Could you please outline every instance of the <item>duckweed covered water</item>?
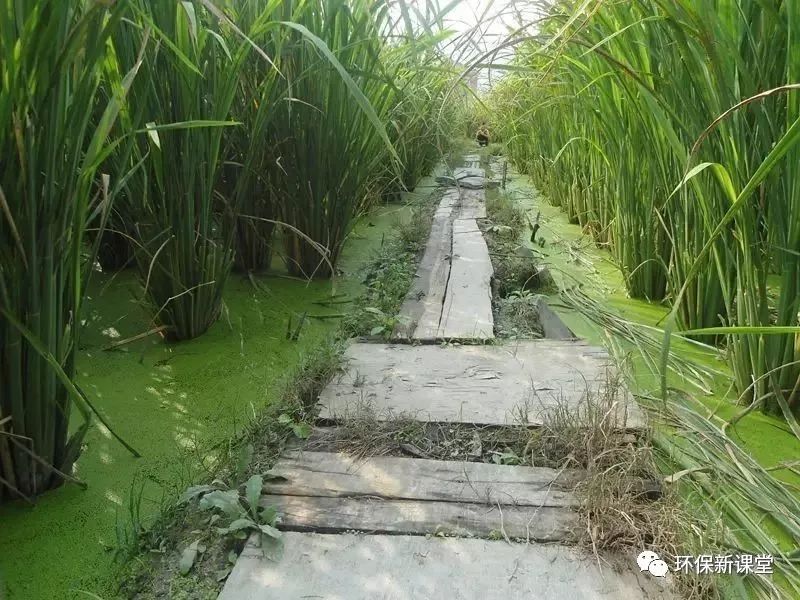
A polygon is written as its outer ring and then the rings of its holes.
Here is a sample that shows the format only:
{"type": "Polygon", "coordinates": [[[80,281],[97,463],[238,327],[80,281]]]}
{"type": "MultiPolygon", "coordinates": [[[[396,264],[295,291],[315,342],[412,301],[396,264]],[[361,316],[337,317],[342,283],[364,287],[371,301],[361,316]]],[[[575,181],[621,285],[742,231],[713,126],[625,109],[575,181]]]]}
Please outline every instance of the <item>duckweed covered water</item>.
{"type": "MultiPolygon", "coordinates": [[[[276,276],[257,277],[258,289],[246,277],[232,275],[224,292],[225,313],[207,334],[191,341],[167,345],[156,335],[109,352],[102,349],[112,343],[149,330],[149,312],[140,305],[141,288],[132,270],[114,276],[99,274],[93,279],[86,305],[87,332],[79,343],[78,383],[118,433],[143,455],[135,459],[101,426],[93,425],[86,437],[76,474],[90,486],[85,491],[68,484],[41,497],[35,507],[19,504],[0,507],[0,598],[6,585],[9,599],[41,600],[87,597],[78,590],[113,598],[114,550],[118,544],[116,528],[130,523],[130,500],[141,494],[140,517],[146,524],[165,500],[172,502],[183,489],[213,468],[214,446],[227,440],[259,409],[274,399],[278,381],[307,351],[324,342],[337,325],[338,319],[306,319],[298,342],[287,341],[286,332],[290,314],[296,327],[299,314],[319,315],[345,312],[341,303],[331,308],[314,304],[331,296],[331,282],[304,282],[276,276]]],[[[364,217],[351,235],[340,264],[343,273],[335,281],[336,293],[351,299],[361,291],[361,269],[401,219],[409,218],[410,208],[393,204],[364,217]]]]}
{"type": "MultiPolygon", "coordinates": [[[[527,177],[518,173],[509,166],[509,180],[506,190],[525,210],[532,223],[539,214],[540,227],[536,238],[545,240],[544,246],[527,244],[540,255],[540,260],[548,266],[558,287],[562,289],[580,284],[582,291],[631,323],[658,328],[669,311],[668,306],[629,298],[625,293],[623,276],[607,250],[597,247],[577,224],[570,224],[565,214],[540,195],[527,177]]],[[[764,467],[772,467],[784,462],[794,462],[800,454],[800,443],[783,420],[754,410],[728,432],[764,467]]],[[[670,348],[677,355],[711,372],[709,393],[702,393],[672,372],[668,384],[691,393],[707,407],[710,413],[728,420],[745,408],[737,404],[731,390],[732,376],[721,352],[696,346],[676,339],[670,348]]],[[[610,339],[600,326],[565,304],[557,292],[548,298],[552,307],[576,335],[596,344],[609,345],[610,339]]],[[[658,379],[632,351],[637,393],[657,393],[658,379]]],[[[772,472],[776,477],[800,490],[800,475],[787,467],[772,472]]],[[[525,236],[526,241],[530,235],[530,229],[525,236]]]]}

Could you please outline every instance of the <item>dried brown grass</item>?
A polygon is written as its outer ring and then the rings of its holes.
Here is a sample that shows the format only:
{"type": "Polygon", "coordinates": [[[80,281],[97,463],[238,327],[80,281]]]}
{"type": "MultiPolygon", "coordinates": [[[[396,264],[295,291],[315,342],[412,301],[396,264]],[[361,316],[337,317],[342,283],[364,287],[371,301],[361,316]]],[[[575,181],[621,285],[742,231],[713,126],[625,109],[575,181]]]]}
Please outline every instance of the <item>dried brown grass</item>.
{"type": "MultiPolygon", "coordinates": [[[[618,372],[608,371],[605,384],[598,393],[587,392],[578,408],[568,408],[565,403],[559,403],[553,410],[545,412],[544,425],[533,433],[531,445],[542,459],[550,462],[562,460],[561,468],[580,468],[586,473],[574,490],[580,501],[581,522],[585,524],[577,538],[578,545],[594,553],[596,558],[618,567],[629,568],[635,556],[644,550],[652,550],[669,564],[674,564],[677,555],[707,554],[715,549],[711,543],[710,529],[714,524],[699,522],[675,488],[663,485],[649,430],[630,430],[627,426],[628,415],[624,409],[627,392],[618,372]]],[[[691,573],[672,576],[676,592],[683,598],[718,598],[719,594],[712,577],[701,577],[691,573]]]]}

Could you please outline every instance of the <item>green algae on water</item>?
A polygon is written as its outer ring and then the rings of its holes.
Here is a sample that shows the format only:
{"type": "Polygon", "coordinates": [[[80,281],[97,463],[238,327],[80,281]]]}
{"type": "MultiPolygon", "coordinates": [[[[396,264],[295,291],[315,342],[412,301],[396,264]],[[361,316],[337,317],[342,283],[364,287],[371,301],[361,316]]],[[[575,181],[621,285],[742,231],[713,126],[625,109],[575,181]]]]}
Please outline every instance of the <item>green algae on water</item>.
{"type": "MultiPolygon", "coordinates": [[[[90,486],[85,491],[69,484],[41,497],[34,508],[19,504],[0,506],[0,586],[6,583],[9,600],[50,600],[54,598],[86,598],[79,590],[107,598],[114,597],[115,551],[118,545],[117,528],[130,526],[132,502],[141,493],[141,505],[132,505],[146,525],[166,501],[172,501],[190,484],[214,468],[214,446],[229,439],[254,413],[274,398],[280,377],[298,363],[303,355],[324,342],[337,325],[338,319],[305,319],[297,342],[285,339],[290,316],[296,327],[303,313],[319,315],[343,312],[342,306],[325,306],[333,290],[331,282],[305,282],[272,275],[254,278],[256,286],[246,277],[232,275],[225,289],[223,314],[205,335],[191,341],[166,344],[156,335],[107,351],[102,348],[150,329],[149,312],[141,305],[141,287],[133,272],[125,271],[115,275],[99,275],[92,280],[85,306],[86,331],[79,343],[78,383],[118,433],[143,455],[136,460],[101,426],[94,423],[87,436],[75,473],[90,486]]],[[[372,254],[411,212],[406,205],[386,205],[362,218],[348,239],[335,283],[336,293],[352,299],[361,291],[361,270],[372,254]]]]}

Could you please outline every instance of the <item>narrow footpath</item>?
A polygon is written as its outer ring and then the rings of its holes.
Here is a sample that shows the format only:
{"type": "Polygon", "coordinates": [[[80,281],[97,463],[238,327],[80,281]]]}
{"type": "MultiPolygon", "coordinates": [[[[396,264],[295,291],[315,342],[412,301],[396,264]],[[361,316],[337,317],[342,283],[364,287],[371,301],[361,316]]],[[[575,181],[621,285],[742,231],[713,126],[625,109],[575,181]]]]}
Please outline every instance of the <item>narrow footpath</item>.
{"type": "MultiPolygon", "coordinates": [[[[282,477],[266,484],[263,504],[278,507],[285,533],[285,554],[279,562],[268,561],[252,542],[243,550],[219,598],[223,600],[290,600],[309,598],[332,600],[413,600],[443,598],[450,600],[611,599],[669,598],[668,588],[639,573],[632,555],[630,569],[621,572],[571,545],[579,528],[578,501],[572,492],[582,473],[568,470],[407,456],[355,456],[340,452],[303,449],[286,453],[273,470],[282,477]]],[[[475,155],[464,156],[464,169],[456,170],[440,202],[414,284],[406,297],[391,344],[351,342],[345,372],[331,382],[320,395],[320,432],[346,426],[367,413],[377,424],[400,418],[435,426],[479,426],[496,429],[540,426],[548,409],[576,410],[587,394],[601,394],[610,368],[607,352],[577,339],[495,340],[492,307],[492,262],[478,222],[486,217],[484,174],[475,155]]],[[[626,430],[644,426],[643,417],[631,398],[624,394],[615,407],[626,430]]]]}

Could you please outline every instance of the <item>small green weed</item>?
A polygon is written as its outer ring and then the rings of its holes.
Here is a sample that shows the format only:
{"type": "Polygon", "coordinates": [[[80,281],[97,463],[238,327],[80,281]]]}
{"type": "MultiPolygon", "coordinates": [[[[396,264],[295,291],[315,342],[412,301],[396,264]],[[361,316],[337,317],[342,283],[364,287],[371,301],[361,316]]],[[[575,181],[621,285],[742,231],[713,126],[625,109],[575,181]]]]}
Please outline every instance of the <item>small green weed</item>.
{"type": "Polygon", "coordinates": [[[352,337],[381,335],[388,338],[399,322],[397,315],[415,274],[417,259],[427,240],[433,213],[437,204],[438,196],[434,195],[415,207],[410,220],[399,225],[397,237],[384,244],[369,266],[364,280],[367,290],[357,302],[354,311],[344,320],[343,329],[345,334],[352,337]]]}
{"type": "Polygon", "coordinates": [[[538,301],[538,296],[528,289],[512,291],[506,298],[496,298],[494,303],[495,313],[495,328],[498,334],[504,337],[523,339],[544,337],[544,332],[539,318],[538,301]]]}
{"type": "MultiPolygon", "coordinates": [[[[265,557],[276,561],[282,553],[282,534],[277,528],[278,514],[274,507],[261,507],[260,502],[263,488],[264,476],[257,474],[251,476],[243,486],[244,490],[241,493],[239,487],[229,488],[221,480],[216,480],[211,484],[192,486],[184,493],[179,502],[183,504],[197,501],[200,511],[209,511],[213,513],[208,522],[209,526],[215,527],[216,533],[224,537],[230,536],[235,539],[244,540],[253,532],[258,534],[259,544],[265,557]]],[[[192,568],[198,555],[201,551],[202,539],[197,539],[183,551],[179,566],[181,574],[186,575],[192,568]]]]}

